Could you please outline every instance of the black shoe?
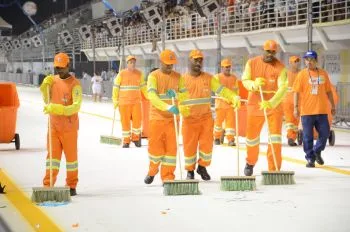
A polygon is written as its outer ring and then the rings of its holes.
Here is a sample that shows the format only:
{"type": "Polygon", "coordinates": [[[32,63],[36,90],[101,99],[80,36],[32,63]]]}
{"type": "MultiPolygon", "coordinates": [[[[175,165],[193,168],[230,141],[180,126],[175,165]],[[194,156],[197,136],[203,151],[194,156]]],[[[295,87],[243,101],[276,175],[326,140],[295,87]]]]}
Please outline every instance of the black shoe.
{"type": "Polygon", "coordinates": [[[247,176],[252,176],[253,172],[254,165],[250,165],[247,163],[244,170],[244,174],[247,176]]]}
{"type": "Polygon", "coordinates": [[[197,172],[200,176],[201,174],[201,178],[206,181],[210,180],[211,178],[206,169],[207,168],[199,165],[198,164],[197,172]]]}
{"type": "Polygon", "coordinates": [[[123,148],[129,148],[130,144],[128,143],[124,143],[122,147],[123,148]]]}
{"type": "Polygon", "coordinates": [[[307,162],[306,167],[309,168],[314,168],[315,166],[315,160],[307,159],[307,162]]]}
{"type": "Polygon", "coordinates": [[[296,144],[295,141],[293,139],[289,138],[288,141],[288,145],[291,146],[297,146],[297,142],[296,144]]]}
{"type": "Polygon", "coordinates": [[[321,153],[315,153],[316,159],[316,161],[319,165],[323,165],[324,163],[324,161],[322,157],[321,158],[321,153]]]}
{"type": "Polygon", "coordinates": [[[141,147],[141,138],[137,141],[133,141],[136,147],[141,147]]]}
{"type": "Polygon", "coordinates": [[[214,142],[215,145],[220,145],[221,143],[220,139],[215,139],[214,142]]]}
{"type": "Polygon", "coordinates": [[[228,146],[236,146],[236,143],[233,141],[229,141],[228,144],[228,146]]]}
{"type": "Polygon", "coordinates": [[[74,188],[70,188],[70,196],[76,196],[77,194],[76,189],[74,188]]]}
{"type": "Polygon", "coordinates": [[[187,179],[186,177],[187,180],[194,179],[194,171],[188,171],[187,174],[187,179]]]}
{"type": "Polygon", "coordinates": [[[144,180],[144,183],[147,184],[151,184],[153,182],[154,178],[154,176],[151,176],[147,175],[144,180]]]}

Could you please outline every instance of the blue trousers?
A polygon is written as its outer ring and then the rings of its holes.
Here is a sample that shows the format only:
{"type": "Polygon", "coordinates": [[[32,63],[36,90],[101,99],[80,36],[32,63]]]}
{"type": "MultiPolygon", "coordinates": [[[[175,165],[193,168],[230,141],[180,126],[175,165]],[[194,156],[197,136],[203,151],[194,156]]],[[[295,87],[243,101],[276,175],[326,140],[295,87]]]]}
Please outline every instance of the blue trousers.
{"type": "Polygon", "coordinates": [[[308,160],[315,160],[315,153],[321,153],[325,148],[327,141],[329,137],[330,129],[330,127],[327,114],[321,114],[317,115],[307,115],[301,116],[301,120],[303,129],[303,148],[306,155],[305,158],[308,160]],[[313,130],[314,126],[319,135],[315,145],[314,144],[314,139],[313,130]]]}

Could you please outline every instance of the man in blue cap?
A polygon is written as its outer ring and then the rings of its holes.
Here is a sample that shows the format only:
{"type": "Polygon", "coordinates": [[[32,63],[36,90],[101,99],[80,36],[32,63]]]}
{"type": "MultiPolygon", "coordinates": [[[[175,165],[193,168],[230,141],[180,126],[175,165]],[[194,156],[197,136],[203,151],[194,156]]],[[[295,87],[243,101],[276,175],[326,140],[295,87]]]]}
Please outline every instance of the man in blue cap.
{"type": "Polygon", "coordinates": [[[303,57],[305,60],[305,66],[307,67],[300,71],[293,85],[294,99],[294,115],[297,119],[301,114],[301,119],[303,130],[303,147],[306,154],[305,158],[307,161],[306,167],[312,168],[315,167],[315,161],[320,165],[325,164],[320,154],[325,148],[328,137],[329,139],[330,127],[327,114],[328,110],[327,100],[331,103],[331,111],[332,115],[335,115],[335,105],[332,93],[330,80],[327,71],[317,67],[317,53],[314,51],[307,51],[303,57]],[[314,144],[313,128],[315,128],[319,135],[315,145],[314,144]],[[300,113],[299,110],[299,103],[300,105],[300,113]]]}

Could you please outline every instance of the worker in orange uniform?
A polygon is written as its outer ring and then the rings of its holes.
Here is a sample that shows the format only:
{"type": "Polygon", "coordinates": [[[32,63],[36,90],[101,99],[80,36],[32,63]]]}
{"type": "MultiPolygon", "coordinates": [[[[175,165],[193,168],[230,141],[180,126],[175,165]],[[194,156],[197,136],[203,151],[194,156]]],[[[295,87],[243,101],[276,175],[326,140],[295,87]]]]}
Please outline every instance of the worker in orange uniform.
{"type": "Polygon", "coordinates": [[[180,105],[189,106],[189,116],[183,118],[183,124],[182,131],[184,148],[185,162],[185,168],[187,171],[187,179],[194,179],[194,173],[197,161],[198,163],[197,172],[203,180],[210,180],[210,176],[207,171],[206,167],[210,165],[212,157],[213,141],[213,129],[214,123],[210,107],[211,101],[211,91],[212,91],[227,101],[232,103],[235,108],[240,106],[240,101],[236,94],[219,83],[219,81],[209,74],[202,71],[204,54],[199,50],[192,50],[189,55],[190,63],[190,70],[183,75],[185,82],[185,86],[189,93],[189,99],[183,101],[180,105]],[[199,153],[199,159],[197,160],[197,153],[199,153]]]}
{"type": "MultiPolygon", "coordinates": [[[[163,182],[166,180],[174,180],[175,178],[174,172],[176,168],[176,161],[177,147],[174,120],[173,115],[179,115],[179,108],[177,103],[172,104],[172,98],[176,98],[177,102],[181,103],[183,100],[188,98],[188,93],[184,86],[184,80],[179,73],[173,71],[173,65],[177,63],[177,59],[175,53],[170,50],[163,50],[160,55],[160,59],[161,63],[160,68],[149,74],[147,85],[148,93],[148,97],[151,103],[150,114],[150,127],[148,144],[149,160],[150,158],[149,171],[143,182],[150,185],[153,181],[155,176],[158,172],[159,165],[161,164],[161,178],[163,182]]],[[[187,107],[180,106],[180,112],[187,107]]]]}
{"type": "MultiPolygon", "coordinates": [[[[56,181],[57,175],[59,171],[62,152],[64,152],[66,159],[66,169],[67,173],[66,184],[70,189],[70,195],[72,196],[76,195],[76,188],[78,180],[77,144],[79,123],[78,112],[79,112],[82,100],[82,89],[79,81],[73,76],[69,75],[69,58],[67,54],[63,53],[58,53],[54,58],[54,67],[57,75],[50,75],[46,77],[40,87],[45,104],[44,113],[50,115],[52,155],[53,185],[56,181]],[[48,99],[47,91],[49,87],[50,99],[48,99]]],[[[43,182],[44,186],[50,186],[50,174],[49,167],[50,167],[49,154],[48,153],[46,164],[46,173],[43,182]]]]}
{"type": "MultiPolygon", "coordinates": [[[[228,102],[223,99],[217,98],[215,101],[215,110],[216,114],[214,130],[214,141],[215,145],[221,145],[221,138],[224,131],[222,127],[223,122],[225,121],[225,134],[228,141],[228,146],[235,146],[234,136],[236,132],[235,129],[235,115],[234,110],[229,102],[228,102]]],[[[232,62],[228,59],[223,59],[221,62],[222,72],[213,77],[218,80],[220,84],[233,91],[238,95],[238,86],[237,77],[231,73],[232,62]]]]}
{"type": "Polygon", "coordinates": [[[331,102],[331,114],[335,116],[335,105],[332,92],[330,80],[327,72],[317,66],[317,53],[314,51],[307,51],[304,56],[306,68],[300,71],[293,86],[294,98],[294,113],[295,117],[299,117],[301,114],[301,120],[303,128],[303,147],[306,155],[305,157],[307,161],[306,167],[312,168],[315,167],[315,160],[319,165],[323,165],[324,163],[321,153],[325,148],[330,131],[330,127],[327,114],[329,109],[328,102],[331,102]],[[315,127],[318,134],[318,138],[314,146],[314,142],[313,128],[315,127]],[[300,106],[300,113],[299,110],[299,104],[300,106]]]}
{"type": "Polygon", "coordinates": [[[127,64],[127,68],[119,72],[114,81],[113,91],[112,98],[115,110],[119,105],[119,109],[122,127],[123,148],[129,148],[130,144],[130,141],[133,141],[136,147],[141,147],[141,122],[142,118],[141,101],[141,90],[145,97],[147,93],[147,89],[142,72],[135,68],[136,62],[136,56],[128,56],[126,60],[127,64]],[[132,124],[132,130],[131,127],[131,122],[132,124]]]}
{"type": "Polygon", "coordinates": [[[244,86],[249,92],[247,107],[247,117],[246,140],[247,152],[246,165],[244,170],[245,176],[251,176],[253,173],[253,169],[258,159],[260,140],[260,134],[265,121],[264,114],[264,110],[266,110],[268,121],[267,123],[270,134],[270,141],[273,143],[268,145],[267,157],[268,163],[268,170],[271,171],[280,170],[282,161],[281,154],[281,134],[282,126],[283,108],[281,103],[287,91],[288,84],[287,71],[283,63],[278,60],[275,56],[277,51],[278,44],[273,40],[268,40],[264,43],[263,48],[264,52],[262,56],[257,56],[248,60],[246,64],[242,79],[244,86]],[[271,144],[273,146],[275,153],[278,167],[275,167],[271,148],[271,144]],[[262,101],[259,90],[261,86],[262,89],[264,101],[262,101]]]}
{"type": "Polygon", "coordinates": [[[294,95],[292,91],[292,87],[296,77],[299,71],[300,62],[300,58],[297,56],[291,56],[289,59],[289,64],[290,68],[287,72],[288,84],[288,88],[287,93],[283,102],[283,108],[286,124],[287,135],[288,143],[289,146],[298,146],[295,142],[297,135],[298,131],[299,119],[294,117],[294,95]]]}

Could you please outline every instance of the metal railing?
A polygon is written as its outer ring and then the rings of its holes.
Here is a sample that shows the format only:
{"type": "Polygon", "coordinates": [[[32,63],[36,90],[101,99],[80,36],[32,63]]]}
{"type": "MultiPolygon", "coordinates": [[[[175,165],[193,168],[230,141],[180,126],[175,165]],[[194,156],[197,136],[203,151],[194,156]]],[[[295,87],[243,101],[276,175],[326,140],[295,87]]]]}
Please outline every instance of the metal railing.
{"type": "MultiPolygon", "coordinates": [[[[308,6],[307,1],[288,1],[279,1],[271,4],[264,1],[260,1],[255,5],[236,5],[222,9],[221,16],[222,33],[225,34],[254,31],[269,28],[286,27],[300,25],[305,25],[307,21],[307,10],[308,6]]],[[[166,40],[175,40],[215,35],[217,34],[217,18],[214,14],[206,18],[201,17],[197,12],[190,15],[166,19],[166,40]]],[[[332,1],[319,0],[312,3],[312,19],[313,23],[321,23],[332,22],[341,20],[350,19],[350,0],[340,0],[335,3],[332,1]]],[[[134,26],[125,27],[125,46],[159,41],[161,37],[161,24],[154,29],[150,29],[144,24],[134,26]]],[[[121,43],[120,37],[112,37],[104,36],[101,38],[97,38],[95,42],[95,47],[118,47],[121,43]]],[[[92,45],[90,40],[82,41],[82,49],[91,49],[92,45]]]]}
{"type": "Polygon", "coordinates": [[[333,120],[333,125],[337,126],[341,126],[345,125],[350,128],[350,83],[348,82],[338,82],[336,87],[339,100],[337,105],[336,106],[336,115],[334,119],[333,120]]]}

